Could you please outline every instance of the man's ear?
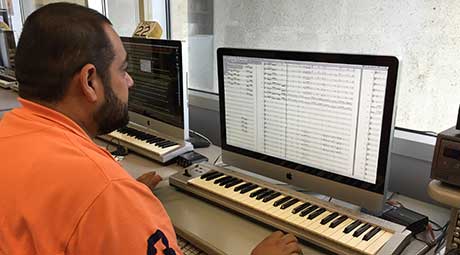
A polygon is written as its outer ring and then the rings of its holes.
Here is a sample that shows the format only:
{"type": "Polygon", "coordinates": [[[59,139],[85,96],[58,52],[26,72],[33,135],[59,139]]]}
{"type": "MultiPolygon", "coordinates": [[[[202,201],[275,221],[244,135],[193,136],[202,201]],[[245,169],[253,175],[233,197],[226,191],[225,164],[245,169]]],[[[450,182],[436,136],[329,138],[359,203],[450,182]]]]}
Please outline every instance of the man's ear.
{"type": "Polygon", "coordinates": [[[82,94],[86,97],[88,101],[92,102],[96,102],[103,94],[103,85],[96,68],[93,64],[87,64],[80,69],[79,77],[80,87],[82,94]]]}

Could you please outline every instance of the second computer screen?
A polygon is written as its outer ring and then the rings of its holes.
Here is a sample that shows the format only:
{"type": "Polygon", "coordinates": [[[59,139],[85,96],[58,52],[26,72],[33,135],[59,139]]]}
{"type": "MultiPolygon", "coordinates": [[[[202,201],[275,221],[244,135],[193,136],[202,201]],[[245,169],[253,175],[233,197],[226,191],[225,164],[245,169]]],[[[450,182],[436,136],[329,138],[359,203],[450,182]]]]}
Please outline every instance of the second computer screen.
{"type": "Polygon", "coordinates": [[[128,72],[134,80],[134,86],[130,89],[129,96],[129,110],[136,113],[182,128],[183,128],[182,73],[182,59],[180,42],[176,41],[121,37],[128,56],[128,72]]]}

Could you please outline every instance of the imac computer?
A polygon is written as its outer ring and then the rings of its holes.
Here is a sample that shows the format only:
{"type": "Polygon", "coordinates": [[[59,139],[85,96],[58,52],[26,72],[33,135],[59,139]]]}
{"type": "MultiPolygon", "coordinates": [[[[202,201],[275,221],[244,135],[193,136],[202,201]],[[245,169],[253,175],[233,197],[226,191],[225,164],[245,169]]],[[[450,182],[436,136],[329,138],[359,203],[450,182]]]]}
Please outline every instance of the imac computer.
{"type": "Polygon", "coordinates": [[[130,89],[128,107],[130,119],[128,126],[115,131],[108,135],[109,140],[115,138],[130,149],[164,163],[183,153],[193,149],[192,145],[186,141],[189,135],[188,120],[188,111],[186,83],[186,64],[184,50],[180,41],[148,39],[141,38],[121,37],[125,49],[128,55],[128,71],[134,82],[134,86],[130,89]]]}
{"type": "Polygon", "coordinates": [[[270,177],[306,190],[316,192],[355,204],[374,212],[380,212],[384,204],[387,174],[390,164],[389,160],[393,128],[398,61],[395,57],[360,55],[221,48],[217,50],[222,147],[222,161],[227,164],[265,176],[270,177]]]}

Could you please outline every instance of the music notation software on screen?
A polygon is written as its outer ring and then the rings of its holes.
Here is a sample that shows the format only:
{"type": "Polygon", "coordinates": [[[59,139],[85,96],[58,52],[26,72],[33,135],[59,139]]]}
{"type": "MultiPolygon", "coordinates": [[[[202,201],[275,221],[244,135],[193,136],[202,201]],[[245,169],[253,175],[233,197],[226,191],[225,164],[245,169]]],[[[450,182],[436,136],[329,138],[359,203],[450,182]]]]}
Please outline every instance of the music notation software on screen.
{"type": "Polygon", "coordinates": [[[178,127],[183,127],[183,116],[181,87],[183,83],[179,82],[182,78],[179,64],[180,60],[180,55],[179,48],[174,47],[160,46],[130,42],[124,42],[124,46],[128,54],[128,72],[134,80],[134,86],[131,88],[129,96],[129,110],[146,116],[160,120],[178,127]]]}
{"type": "Polygon", "coordinates": [[[386,81],[388,72],[387,67],[324,63],[300,61],[224,56],[223,62],[224,66],[225,98],[227,143],[231,145],[335,173],[374,184],[376,183],[378,158],[386,81]]]}

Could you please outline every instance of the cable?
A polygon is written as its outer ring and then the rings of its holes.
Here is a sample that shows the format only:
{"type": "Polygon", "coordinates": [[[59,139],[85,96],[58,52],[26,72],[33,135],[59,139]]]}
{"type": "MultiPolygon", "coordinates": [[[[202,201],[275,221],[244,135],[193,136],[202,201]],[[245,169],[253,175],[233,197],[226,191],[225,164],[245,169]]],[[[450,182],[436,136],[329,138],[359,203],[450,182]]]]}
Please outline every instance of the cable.
{"type": "Polygon", "coordinates": [[[430,250],[435,244],[434,242],[430,242],[426,240],[424,240],[420,238],[415,235],[413,235],[414,239],[415,239],[426,244],[426,245],[430,247],[431,248],[427,250],[430,250]]]}
{"type": "Polygon", "coordinates": [[[396,130],[399,130],[413,133],[425,135],[436,137],[437,137],[437,132],[431,131],[423,131],[411,129],[407,128],[395,127],[396,130]]]}
{"type": "Polygon", "coordinates": [[[222,154],[220,154],[215,160],[213,164],[213,165],[217,165],[216,164],[219,159],[220,157],[221,159],[222,154]]]}
{"type": "Polygon", "coordinates": [[[129,154],[129,150],[125,147],[120,144],[120,140],[116,138],[112,138],[107,144],[106,146],[106,150],[110,152],[112,155],[117,157],[119,156],[123,157],[129,154]],[[109,147],[112,145],[116,146],[114,151],[110,151],[109,147]],[[114,143],[113,140],[117,140],[117,144],[114,143]]]}
{"type": "Polygon", "coordinates": [[[205,140],[211,145],[213,144],[212,141],[205,136],[193,130],[189,129],[189,133],[190,132],[204,139],[205,140]]]}
{"type": "Polygon", "coordinates": [[[386,200],[391,200],[392,199],[394,195],[399,194],[398,192],[389,192],[387,193],[388,197],[387,196],[386,200]]]}
{"type": "Polygon", "coordinates": [[[14,108],[3,108],[5,109],[0,109],[0,112],[12,110],[14,108]]]}
{"type": "Polygon", "coordinates": [[[219,96],[219,94],[214,92],[211,92],[203,90],[189,88],[187,89],[191,91],[203,93],[211,95],[219,96]]]}
{"type": "Polygon", "coordinates": [[[437,223],[431,220],[429,220],[429,222],[437,227],[436,229],[434,228],[433,227],[433,231],[439,231],[443,230],[443,227],[442,227],[437,223]]]}
{"type": "Polygon", "coordinates": [[[443,245],[446,240],[445,238],[446,232],[449,224],[449,220],[442,228],[442,232],[439,237],[439,240],[437,241],[437,245],[434,252],[436,254],[440,249],[443,245]]]}

